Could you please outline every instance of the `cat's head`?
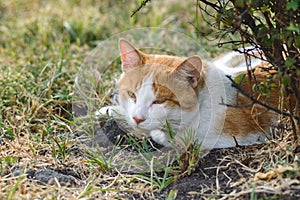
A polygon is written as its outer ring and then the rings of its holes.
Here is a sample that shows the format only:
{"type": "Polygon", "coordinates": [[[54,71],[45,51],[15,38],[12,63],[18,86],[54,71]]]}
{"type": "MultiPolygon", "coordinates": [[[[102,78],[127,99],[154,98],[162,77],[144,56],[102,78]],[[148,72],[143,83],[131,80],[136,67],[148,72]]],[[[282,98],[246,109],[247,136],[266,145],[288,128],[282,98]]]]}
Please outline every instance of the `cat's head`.
{"type": "Polygon", "coordinates": [[[164,126],[167,119],[175,129],[180,123],[191,116],[187,116],[196,109],[198,104],[198,91],[204,86],[204,78],[202,74],[202,62],[199,56],[183,57],[147,54],[137,49],[126,40],[120,38],[119,47],[121,57],[123,74],[122,74],[118,83],[120,103],[124,109],[127,122],[135,129],[149,130],[160,129],[164,126]]]}

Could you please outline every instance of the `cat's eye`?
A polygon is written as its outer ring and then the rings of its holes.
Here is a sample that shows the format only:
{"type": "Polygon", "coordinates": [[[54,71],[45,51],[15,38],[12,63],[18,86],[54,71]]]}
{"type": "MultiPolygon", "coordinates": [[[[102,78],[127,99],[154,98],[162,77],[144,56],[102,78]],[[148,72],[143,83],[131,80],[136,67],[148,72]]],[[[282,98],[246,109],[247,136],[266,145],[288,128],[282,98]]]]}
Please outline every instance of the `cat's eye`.
{"type": "Polygon", "coordinates": [[[132,100],[133,98],[134,102],[136,101],[136,97],[134,93],[130,91],[128,91],[128,95],[132,100]]]}
{"type": "Polygon", "coordinates": [[[158,99],[154,101],[153,100],[152,104],[161,104],[165,102],[167,100],[165,99],[158,99]]]}

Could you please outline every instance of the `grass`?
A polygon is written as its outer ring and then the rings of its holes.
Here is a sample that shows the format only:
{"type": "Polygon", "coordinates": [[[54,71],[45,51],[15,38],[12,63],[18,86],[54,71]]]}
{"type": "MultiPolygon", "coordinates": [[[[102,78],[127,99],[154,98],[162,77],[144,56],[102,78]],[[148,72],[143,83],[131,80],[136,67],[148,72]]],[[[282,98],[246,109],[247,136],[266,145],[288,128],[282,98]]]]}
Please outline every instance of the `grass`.
{"type": "MultiPolygon", "coordinates": [[[[180,30],[189,35],[195,35],[193,25],[188,22],[195,22],[194,3],[176,0],[170,1],[158,1],[152,2],[138,14],[130,19],[129,14],[138,6],[138,1],[123,1],[95,0],[79,1],[75,0],[43,1],[34,0],[30,1],[10,0],[0,2],[0,112],[0,199],[28,199],[41,198],[45,199],[78,198],[127,198],[133,195],[138,195],[147,198],[157,198],[156,193],[161,192],[181,175],[191,174],[195,168],[196,159],[195,155],[201,148],[195,144],[187,145],[187,153],[184,158],[179,158],[187,162],[179,163],[181,171],[168,160],[166,167],[163,171],[154,170],[155,161],[152,156],[147,159],[145,170],[135,174],[122,172],[122,166],[115,165],[121,155],[114,153],[108,156],[81,146],[82,140],[87,138],[77,137],[76,132],[85,131],[88,138],[94,135],[89,124],[85,126],[78,126],[77,121],[73,121],[72,110],[72,98],[74,94],[74,80],[85,58],[89,55],[97,43],[125,30],[143,26],[160,27],[180,30]],[[66,187],[59,184],[45,185],[29,179],[25,173],[28,169],[37,170],[47,168],[58,170],[69,169],[79,174],[80,179],[77,187],[66,187]],[[21,176],[12,175],[17,167],[22,169],[21,176]]],[[[290,151],[286,145],[282,151],[270,151],[268,159],[260,172],[265,173],[269,170],[274,170],[281,179],[273,179],[268,183],[275,187],[281,185],[272,180],[277,180],[284,182],[286,177],[294,179],[299,177],[299,160],[289,160],[290,151]],[[282,169],[282,166],[290,166],[297,170],[282,169]]],[[[143,154],[149,156],[150,147],[144,141],[141,146],[135,139],[130,138],[132,144],[143,154]]],[[[204,39],[200,38],[200,42],[212,56],[221,51],[210,44],[204,39]]],[[[104,82],[104,88],[99,88],[102,94],[108,93],[113,88],[109,77],[105,77],[104,82]]],[[[254,189],[266,183],[258,177],[256,186],[248,186],[252,198],[257,198],[254,189]]],[[[167,199],[175,199],[179,192],[174,189],[167,194],[167,199]]],[[[110,97],[106,96],[99,100],[103,103],[110,97]]],[[[82,119],[81,123],[85,121],[90,119],[82,119]]],[[[119,63],[115,62],[116,68],[119,63]]]]}
{"type": "MultiPolygon", "coordinates": [[[[1,114],[0,122],[1,140],[6,142],[0,153],[1,163],[0,171],[1,179],[0,184],[1,192],[0,196],[10,198],[22,198],[23,194],[19,182],[25,180],[11,179],[5,183],[4,179],[13,171],[14,166],[37,169],[43,168],[44,164],[53,169],[59,169],[63,166],[68,166],[76,171],[83,170],[86,177],[90,177],[93,184],[93,173],[99,175],[98,165],[104,164],[104,174],[111,166],[104,159],[95,159],[94,163],[89,161],[89,157],[85,157],[83,152],[79,151],[76,145],[79,140],[72,135],[78,129],[72,121],[72,104],[73,87],[76,74],[85,58],[92,50],[99,41],[104,40],[115,34],[134,27],[157,26],[164,24],[169,28],[187,28],[188,15],[185,19],[174,21],[166,21],[167,16],[179,17],[185,13],[179,11],[178,15],[173,11],[180,9],[176,3],[164,3],[164,10],[157,14],[156,10],[160,5],[156,3],[147,8],[142,16],[129,17],[130,13],[138,4],[134,2],[108,1],[69,1],[65,0],[44,2],[36,1],[26,2],[18,0],[0,1],[1,18],[0,61],[0,110],[1,114]],[[15,189],[9,192],[3,184],[10,185],[15,189]]],[[[73,194],[82,195],[96,186],[87,182],[73,194]]],[[[51,198],[52,193],[42,193],[32,194],[29,190],[31,197],[40,195],[46,198],[51,198]]],[[[31,183],[30,188],[39,187],[36,183],[31,183]]],[[[65,192],[58,192],[56,197],[63,196],[65,192]]]]}

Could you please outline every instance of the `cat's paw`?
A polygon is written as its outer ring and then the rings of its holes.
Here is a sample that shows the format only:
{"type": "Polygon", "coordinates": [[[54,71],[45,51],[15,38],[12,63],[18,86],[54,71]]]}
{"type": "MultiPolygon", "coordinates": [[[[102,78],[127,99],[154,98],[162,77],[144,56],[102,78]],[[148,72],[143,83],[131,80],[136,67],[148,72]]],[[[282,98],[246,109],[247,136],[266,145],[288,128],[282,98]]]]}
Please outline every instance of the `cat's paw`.
{"type": "Polygon", "coordinates": [[[107,107],[103,107],[97,111],[95,113],[96,118],[107,117],[107,116],[110,117],[117,118],[117,119],[121,118],[121,117],[123,113],[123,111],[121,107],[119,106],[105,106],[107,107]]]}
{"type": "Polygon", "coordinates": [[[97,111],[95,113],[96,118],[100,118],[106,116],[111,116],[112,114],[112,107],[110,106],[105,106],[107,107],[103,107],[97,111]]]}
{"type": "Polygon", "coordinates": [[[160,130],[152,130],[150,133],[151,138],[157,143],[166,147],[171,147],[171,144],[169,142],[169,136],[168,138],[167,134],[160,130]]]}

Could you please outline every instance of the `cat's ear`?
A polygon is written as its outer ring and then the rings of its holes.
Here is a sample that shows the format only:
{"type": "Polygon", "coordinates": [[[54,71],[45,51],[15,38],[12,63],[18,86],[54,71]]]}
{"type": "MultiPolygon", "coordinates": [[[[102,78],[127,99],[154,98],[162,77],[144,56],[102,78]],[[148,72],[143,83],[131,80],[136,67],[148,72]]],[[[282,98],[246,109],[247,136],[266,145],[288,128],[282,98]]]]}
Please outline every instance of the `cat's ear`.
{"type": "Polygon", "coordinates": [[[125,71],[140,64],[141,64],[141,56],[137,49],[126,40],[121,38],[119,41],[119,49],[121,57],[122,65],[122,70],[125,71]]]}
{"type": "Polygon", "coordinates": [[[175,69],[178,71],[181,77],[188,81],[193,88],[197,87],[200,77],[202,66],[202,62],[200,57],[198,56],[193,56],[189,57],[175,69]]]}

